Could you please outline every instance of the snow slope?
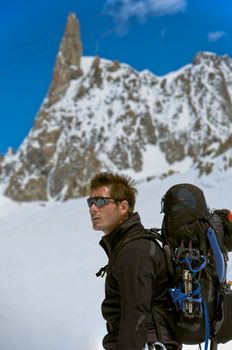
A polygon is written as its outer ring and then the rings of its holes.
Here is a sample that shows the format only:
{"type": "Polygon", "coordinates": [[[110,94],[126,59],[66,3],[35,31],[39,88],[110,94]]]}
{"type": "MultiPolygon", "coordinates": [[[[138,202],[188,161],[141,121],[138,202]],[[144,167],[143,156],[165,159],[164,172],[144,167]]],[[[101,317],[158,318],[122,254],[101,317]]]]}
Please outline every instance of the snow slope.
{"type": "MultiPolygon", "coordinates": [[[[98,244],[102,233],[92,231],[90,223],[87,206],[84,198],[63,203],[52,202],[42,203],[16,203],[1,195],[0,200],[0,350],[101,350],[101,340],[105,332],[105,326],[101,316],[100,307],[104,291],[104,280],[95,276],[95,272],[106,263],[106,257],[98,244]]],[[[165,180],[161,180],[139,183],[138,188],[139,192],[137,204],[137,208],[146,227],[159,226],[163,217],[160,213],[160,199],[170,186],[179,182],[190,182],[196,184],[204,190],[209,206],[220,208],[224,207],[231,208],[231,172],[216,174],[207,178],[198,179],[195,172],[172,176],[165,180]]],[[[219,350],[227,350],[232,347],[231,343],[219,346],[219,350]]],[[[232,280],[232,267],[229,266],[228,278],[232,280]]],[[[196,346],[184,346],[184,350],[199,348],[196,346]]]]}

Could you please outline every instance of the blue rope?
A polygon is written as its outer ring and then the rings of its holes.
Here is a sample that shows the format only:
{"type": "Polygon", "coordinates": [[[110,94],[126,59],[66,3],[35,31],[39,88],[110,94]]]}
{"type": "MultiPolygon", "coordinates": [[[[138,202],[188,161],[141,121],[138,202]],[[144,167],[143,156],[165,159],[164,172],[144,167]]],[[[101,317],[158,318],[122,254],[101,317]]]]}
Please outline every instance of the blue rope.
{"type": "Polygon", "coordinates": [[[206,258],[205,256],[201,256],[200,258],[193,257],[187,254],[185,258],[181,260],[180,258],[180,263],[184,263],[188,267],[191,272],[196,273],[200,271],[206,267],[207,261],[206,263],[206,258]],[[197,267],[195,268],[192,267],[192,262],[197,260],[202,263],[197,267]]]}
{"type": "Polygon", "coordinates": [[[200,285],[195,290],[190,293],[187,294],[182,292],[181,289],[182,288],[170,288],[169,291],[172,299],[174,303],[178,305],[181,310],[184,311],[184,302],[187,301],[192,302],[199,303],[201,308],[201,312],[202,312],[202,308],[201,304],[202,304],[201,290],[200,285]]]}

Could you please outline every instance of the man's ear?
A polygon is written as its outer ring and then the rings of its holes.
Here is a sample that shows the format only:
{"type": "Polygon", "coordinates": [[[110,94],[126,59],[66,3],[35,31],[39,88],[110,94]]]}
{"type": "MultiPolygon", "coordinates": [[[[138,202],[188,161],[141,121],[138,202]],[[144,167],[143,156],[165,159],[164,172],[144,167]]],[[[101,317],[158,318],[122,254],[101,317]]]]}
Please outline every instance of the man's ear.
{"type": "Polygon", "coordinates": [[[129,207],[129,205],[127,201],[125,200],[124,200],[119,204],[121,205],[119,205],[121,210],[123,214],[128,213],[129,207]]]}

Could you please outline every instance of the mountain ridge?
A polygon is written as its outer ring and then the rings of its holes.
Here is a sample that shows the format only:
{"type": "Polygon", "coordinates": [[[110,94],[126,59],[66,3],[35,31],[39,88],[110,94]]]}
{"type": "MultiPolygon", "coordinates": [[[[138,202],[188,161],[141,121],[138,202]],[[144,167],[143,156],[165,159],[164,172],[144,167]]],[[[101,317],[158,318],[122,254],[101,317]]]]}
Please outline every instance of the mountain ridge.
{"type": "Polygon", "coordinates": [[[96,171],[107,170],[127,173],[139,179],[143,179],[168,176],[183,169],[198,168],[199,176],[208,174],[217,169],[224,171],[232,167],[232,100],[232,60],[227,56],[220,56],[207,52],[199,53],[193,58],[193,62],[176,71],[161,77],[156,76],[148,70],[138,72],[129,65],[114,61],[106,60],[99,57],[81,57],[82,48],[78,22],[73,14],[69,18],[57,57],[50,89],[36,117],[34,125],[15,155],[6,155],[0,162],[0,182],[5,185],[5,194],[11,198],[20,201],[47,200],[51,199],[64,200],[86,195],[89,179],[96,171]],[[75,43],[76,51],[71,55],[67,51],[65,41],[69,43],[72,38],[75,43]],[[59,58],[65,55],[69,57],[62,69],[59,58]],[[73,62],[76,62],[74,76],[69,72],[73,72],[73,62]],[[56,79],[58,69],[60,79],[56,79]],[[75,57],[71,64],[70,57],[75,57]]]}

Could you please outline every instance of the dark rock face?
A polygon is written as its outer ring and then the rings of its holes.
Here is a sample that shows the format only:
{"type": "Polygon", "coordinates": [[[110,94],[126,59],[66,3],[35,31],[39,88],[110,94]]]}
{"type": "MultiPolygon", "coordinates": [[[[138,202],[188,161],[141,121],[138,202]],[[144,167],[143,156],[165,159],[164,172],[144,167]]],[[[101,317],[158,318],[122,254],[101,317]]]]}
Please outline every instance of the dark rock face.
{"type": "Polygon", "coordinates": [[[64,36],[61,42],[54,69],[52,82],[49,91],[48,96],[48,100],[46,106],[49,107],[56,102],[59,101],[64,94],[71,80],[76,79],[82,75],[83,73],[81,69],[82,43],[81,43],[79,22],[74,14],[70,14],[68,18],[65,31],[64,36]]]}
{"type": "Polygon", "coordinates": [[[93,174],[101,170],[141,173],[152,164],[148,178],[158,176],[162,178],[173,174],[178,163],[188,159],[189,165],[199,169],[199,175],[208,174],[215,169],[215,159],[221,156],[221,162],[224,172],[232,166],[232,60],[226,56],[221,57],[207,53],[198,54],[194,59],[192,64],[166,76],[159,78],[147,71],[139,73],[129,66],[118,62],[107,61],[99,58],[81,58],[82,48],[78,20],[70,14],[55,65],[54,74],[49,92],[35,120],[34,126],[16,154],[0,157],[0,181],[5,184],[5,195],[19,201],[48,200],[52,198],[58,200],[65,200],[86,195],[89,181],[93,174]],[[162,170],[159,165],[161,157],[164,164],[162,170]]]}

